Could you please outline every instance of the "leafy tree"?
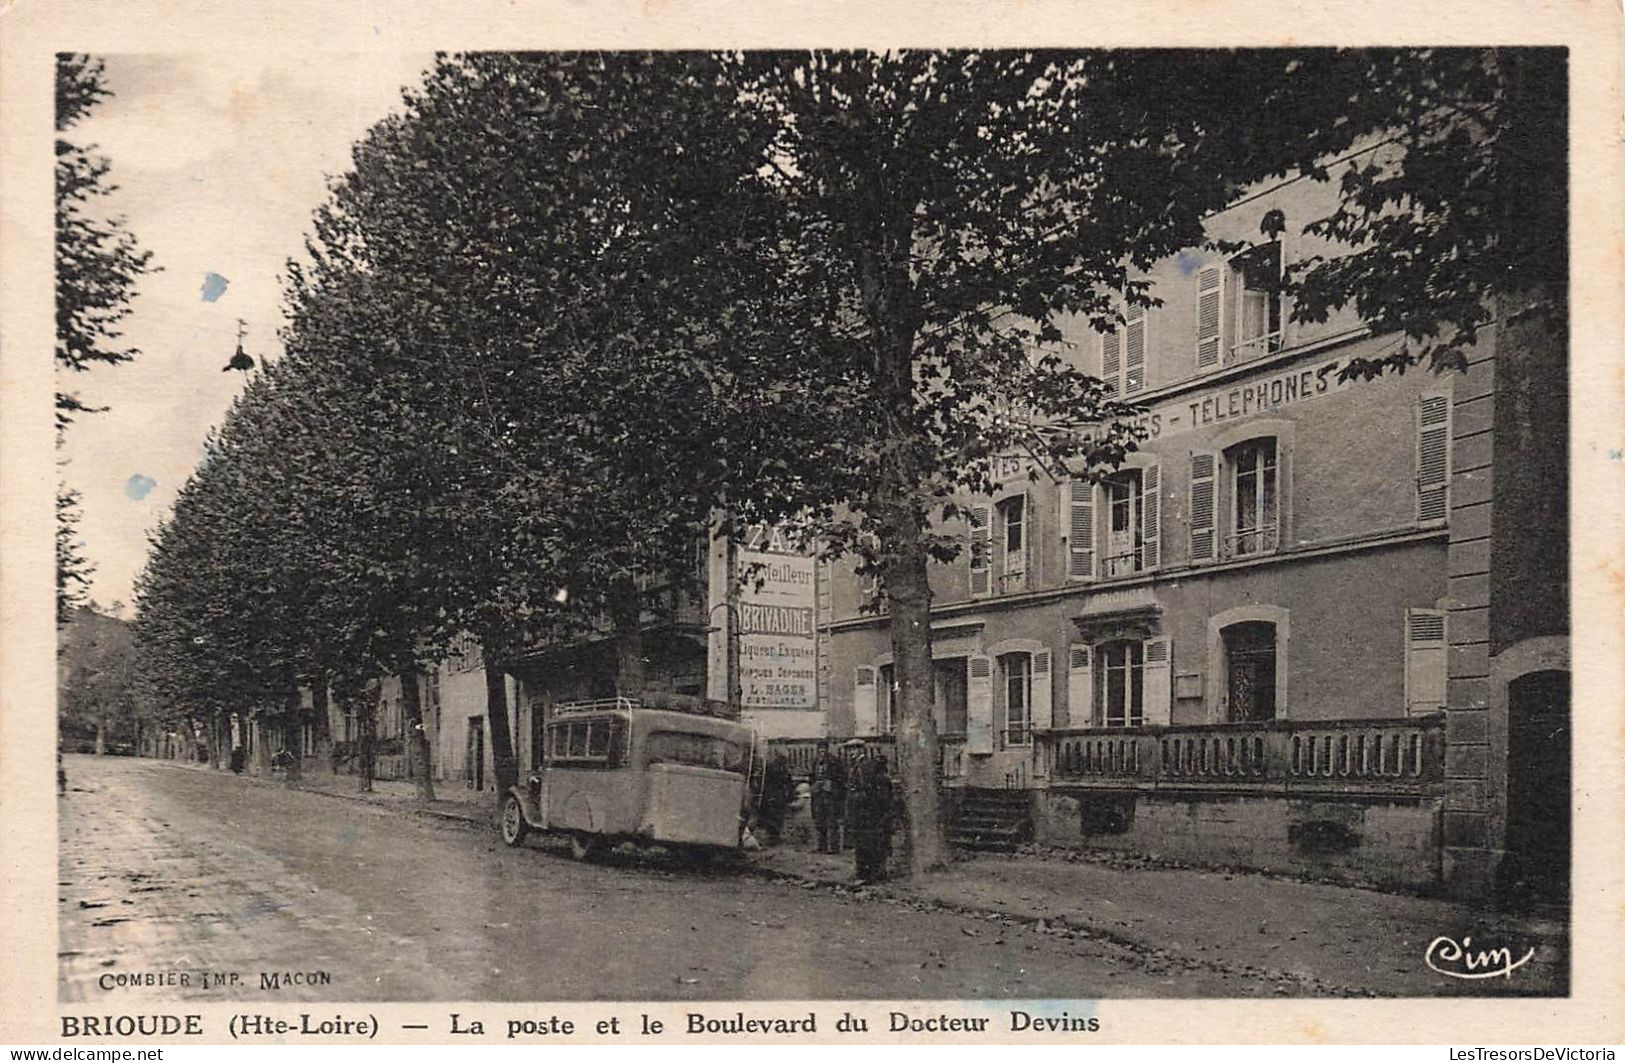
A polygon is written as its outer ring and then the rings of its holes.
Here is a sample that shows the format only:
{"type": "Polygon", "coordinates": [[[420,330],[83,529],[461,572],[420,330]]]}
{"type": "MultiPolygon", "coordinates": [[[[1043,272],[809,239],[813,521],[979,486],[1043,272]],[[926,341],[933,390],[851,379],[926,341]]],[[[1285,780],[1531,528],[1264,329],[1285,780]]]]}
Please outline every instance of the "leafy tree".
{"type": "MultiPolygon", "coordinates": [[[[112,163],[94,154],[94,146],[74,143],[67,135],[109,91],[104,84],[105,63],[89,56],[65,53],[58,56],[56,80],[56,312],[56,363],[59,371],[84,372],[98,364],[117,364],[134,358],[140,351],[123,343],[120,324],[128,315],[138,279],[149,270],[150,252],[141,249],[121,218],[101,216],[94,208],[118,187],[106,180],[112,163]]],[[[66,425],[75,413],[92,411],[70,393],[58,392],[56,401],[58,426],[66,425]]]]}
{"type": "MultiPolygon", "coordinates": [[[[1262,50],[1247,52],[835,52],[736,56],[740,102],[775,116],[779,130],[760,172],[783,207],[776,307],[786,357],[821,367],[839,475],[801,480],[817,535],[879,577],[889,612],[898,691],[898,748],[914,867],[940,862],[935,739],[931,724],[928,560],[954,557],[964,536],[951,534],[963,496],[991,488],[991,459],[1015,449],[1087,477],[1115,464],[1135,443],[1121,407],[1059,357],[1060,319],[1079,315],[1100,331],[1120,323],[1118,306],[1157,302],[1137,273],[1186,246],[1213,245],[1203,221],[1260,180],[1295,172],[1328,181],[1327,159],[1388,137],[1404,148],[1393,162],[1358,161],[1338,171],[1340,203],[1329,215],[1295,223],[1350,246],[1353,254],[1311,261],[1288,280],[1297,318],[1311,321],[1350,303],[1379,330],[1401,332],[1416,343],[1394,361],[1454,364],[1490,315],[1489,297],[1509,289],[1560,290],[1564,202],[1551,148],[1562,143],[1562,66],[1535,52],[1262,50]]],[[[1263,236],[1279,233],[1288,219],[1269,216],[1263,236]]]]}
{"type": "MultiPolygon", "coordinates": [[[[117,188],[106,179],[111,165],[106,158],[94,155],[94,147],[76,143],[66,135],[109,92],[104,83],[104,63],[89,56],[63,53],[57,57],[56,77],[55,250],[56,284],[56,365],[58,373],[85,372],[97,364],[117,364],[134,358],[138,351],[121,343],[120,322],[128,315],[137,280],[149,270],[150,252],[141,250],[121,219],[101,216],[96,210],[97,202],[117,188]]],[[[82,605],[92,568],[81,552],[77,536],[79,493],[59,484],[56,506],[58,527],[56,534],[58,622],[64,624],[74,608],[82,605]]],[[[77,413],[94,412],[71,392],[58,389],[55,400],[58,437],[77,413]]]]}

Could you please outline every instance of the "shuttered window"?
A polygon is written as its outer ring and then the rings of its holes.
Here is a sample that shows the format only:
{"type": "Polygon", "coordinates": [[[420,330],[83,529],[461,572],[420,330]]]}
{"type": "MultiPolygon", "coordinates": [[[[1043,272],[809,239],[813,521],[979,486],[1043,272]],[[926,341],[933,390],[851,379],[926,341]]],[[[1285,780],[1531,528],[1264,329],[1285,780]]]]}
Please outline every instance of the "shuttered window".
{"type": "Polygon", "coordinates": [[[993,752],[993,720],[992,663],[989,657],[982,655],[972,655],[969,659],[969,672],[967,700],[966,748],[970,754],[989,754],[993,752]]]}
{"type": "Polygon", "coordinates": [[[878,733],[876,677],[876,669],[868,666],[860,666],[855,669],[854,706],[854,726],[857,734],[870,735],[878,733]]]}
{"type": "Polygon", "coordinates": [[[1442,609],[1411,609],[1406,614],[1405,647],[1405,682],[1407,710],[1410,715],[1421,715],[1441,710],[1445,702],[1447,671],[1446,615],[1442,609]]]}
{"type": "Polygon", "coordinates": [[[1032,730],[1043,731],[1051,729],[1053,725],[1053,705],[1052,662],[1050,650],[1039,650],[1032,654],[1030,719],[1032,730]]]}
{"type": "Polygon", "coordinates": [[[1210,562],[1216,558],[1216,486],[1217,456],[1210,452],[1197,452],[1191,456],[1190,500],[1190,556],[1193,563],[1210,562]]]}
{"type": "Polygon", "coordinates": [[[1070,481],[1069,493],[1068,579],[1073,580],[1087,580],[1093,578],[1095,571],[1095,539],[1093,515],[1093,485],[1081,478],[1070,481]]]}
{"type": "Polygon", "coordinates": [[[1222,346],[1222,291],[1225,268],[1220,265],[1210,265],[1197,270],[1198,303],[1196,346],[1196,367],[1198,372],[1210,371],[1220,366],[1222,346]]]}
{"type": "Polygon", "coordinates": [[[1448,518],[1448,503],[1450,411],[1450,398],[1447,392],[1425,394],[1419,399],[1417,408],[1416,483],[1417,487],[1416,520],[1424,524],[1443,523],[1448,518]]]}
{"type": "Polygon", "coordinates": [[[991,528],[991,506],[979,504],[969,507],[969,520],[970,540],[968,553],[969,575],[969,588],[972,596],[987,596],[991,589],[991,557],[992,551],[991,528]]]}
{"type": "Polygon", "coordinates": [[[1088,644],[1073,644],[1069,647],[1068,660],[1068,726],[1074,728],[1090,727],[1094,725],[1093,708],[1092,650],[1088,644]]]}
{"type": "Polygon", "coordinates": [[[1172,687],[1171,678],[1171,640],[1166,637],[1156,637],[1144,641],[1144,723],[1151,726],[1165,726],[1171,722],[1172,687]]]}
{"type": "Polygon", "coordinates": [[[1160,564],[1160,465],[1152,464],[1142,470],[1142,526],[1141,535],[1142,567],[1146,570],[1156,569],[1160,564]]]}
{"type": "Polygon", "coordinates": [[[1143,391],[1146,386],[1146,373],[1147,321],[1145,307],[1133,307],[1128,309],[1124,329],[1124,365],[1125,363],[1123,394],[1132,395],[1143,391]]]}
{"type": "Polygon", "coordinates": [[[1122,337],[1119,330],[1114,329],[1102,336],[1102,380],[1106,395],[1110,397],[1119,395],[1122,371],[1122,337]]]}
{"type": "Polygon", "coordinates": [[[1134,395],[1146,389],[1147,316],[1145,307],[1129,306],[1123,308],[1124,324],[1103,335],[1101,341],[1101,374],[1106,393],[1110,397],[1134,395]]]}

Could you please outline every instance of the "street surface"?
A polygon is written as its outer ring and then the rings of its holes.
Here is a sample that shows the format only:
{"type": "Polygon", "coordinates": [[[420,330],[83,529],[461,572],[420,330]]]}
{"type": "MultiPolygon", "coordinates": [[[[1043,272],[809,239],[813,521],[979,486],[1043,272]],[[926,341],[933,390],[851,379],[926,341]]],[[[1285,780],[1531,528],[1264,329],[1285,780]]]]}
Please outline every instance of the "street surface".
{"type": "Polygon", "coordinates": [[[187,767],[127,757],[68,757],[69,792],[60,802],[60,999],[101,1003],[162,999],[277,1000],[633,1000],[975,998],[1218,997],[1274,995],[1278,984],[1247,972],[1191,968],[1109,941],[1044,933],[1042,928],[770,880],[732,869],[694,870],[655,858],[577,864],[545,838],[510,851],[495,832],[187,767]],[[148,976],[170,984],[107,985],[148,976]]]}

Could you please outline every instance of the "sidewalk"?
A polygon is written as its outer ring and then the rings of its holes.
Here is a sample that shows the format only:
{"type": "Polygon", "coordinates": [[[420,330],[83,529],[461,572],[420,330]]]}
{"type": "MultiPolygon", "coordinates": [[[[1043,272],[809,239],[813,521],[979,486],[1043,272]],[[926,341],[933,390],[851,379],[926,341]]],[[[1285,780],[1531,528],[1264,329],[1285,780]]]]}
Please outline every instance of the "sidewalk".
{"type": "MultiPolygon", "coordinates": [[[[804,832],[791,829],[786,844],[748,853],[747,873],[792,881],[805,888],[838,889],[877,901],[957,910],[998,922],[1027,924],[1062,937],[1109,940],[1165,964],[1230,971],[1274,981],[1283,995],[1328,994],[1391,996],[1536,995],[1563,992],[1566,943],[1559,920],[1486,911],[1455,902],[1246,872],[1109,864],[1077,854],[1046,852],[967,858],[917,879],[856,887],[852,855],[824,855],[796,845],[804,832]],[[1474,950],[1506,945],[1516,957],[1536,946],[1535,958],[1508,977],[1458,981],[1428,968],[1423,955],[1439,936],[1472,940],[1474,950]]],[[[356,777],[312,771],[297,784],[305,790],[496,830],[495,796],[451,784],[437,788],[437,801],[422,805],[410,780],[378,780],[372,793],[358,793],[356,777]]],[[[282,780],[244,775],[244,779],[263,785],[283,785],[282,780]]]]}

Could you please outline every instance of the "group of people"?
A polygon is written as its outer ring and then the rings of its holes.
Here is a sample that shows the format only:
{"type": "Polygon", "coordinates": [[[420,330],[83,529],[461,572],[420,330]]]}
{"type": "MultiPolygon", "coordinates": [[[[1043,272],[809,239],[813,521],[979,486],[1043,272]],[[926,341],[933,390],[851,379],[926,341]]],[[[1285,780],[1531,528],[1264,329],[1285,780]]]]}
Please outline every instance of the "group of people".
{"type": "MultiPolygon", "coordinates": [[[[844,751],[828,746],[820,749],[811,770],[809,781],[812,812],[819,853],[839,853],[849,846],[855,854],[857,880],[863,883],[884,880],[891,846],[895,793],[885,756],[868,750],[860,739],[849,740],[844,751]]],[[[757,823],[769,844],[777,840],[796,790],[787,760],[776,750],[765,766],[757,823]]]]}

